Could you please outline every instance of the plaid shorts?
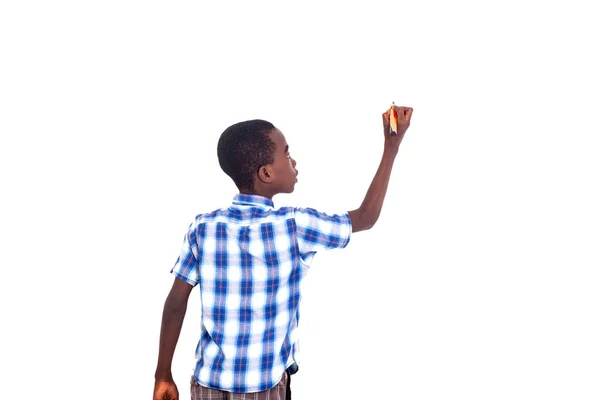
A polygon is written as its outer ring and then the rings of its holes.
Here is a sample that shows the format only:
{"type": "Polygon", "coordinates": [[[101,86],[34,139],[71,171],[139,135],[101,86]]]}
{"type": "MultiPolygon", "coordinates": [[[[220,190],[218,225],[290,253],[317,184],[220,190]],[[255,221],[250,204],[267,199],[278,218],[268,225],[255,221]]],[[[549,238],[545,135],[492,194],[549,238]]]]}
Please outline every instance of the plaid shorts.
{"type": "Polygon", "coordinates": [[[290,372],[286,370],[277,384],[272,388],[264,391],[251,393],[235,393],[204,387],[197,382],[193,375],[191,379],[191,400],[291,400],[290,379],[291,381],[290,372]]]}

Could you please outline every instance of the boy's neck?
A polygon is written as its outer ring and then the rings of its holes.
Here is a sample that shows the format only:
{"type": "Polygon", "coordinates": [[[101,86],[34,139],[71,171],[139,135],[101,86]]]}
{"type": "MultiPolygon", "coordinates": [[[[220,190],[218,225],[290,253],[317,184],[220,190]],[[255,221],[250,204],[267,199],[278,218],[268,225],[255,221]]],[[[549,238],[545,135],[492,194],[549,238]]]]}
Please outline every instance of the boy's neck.
{"type": "Polygon", "coordinates": [[[250,191],[244,191],[240,190],[240,194],[248,195],[252,195],[264,197],[269,199],[272,200],[272,199],[275,194],[271,193],[266,193],[262,191],[258,190],[250,191]]]}

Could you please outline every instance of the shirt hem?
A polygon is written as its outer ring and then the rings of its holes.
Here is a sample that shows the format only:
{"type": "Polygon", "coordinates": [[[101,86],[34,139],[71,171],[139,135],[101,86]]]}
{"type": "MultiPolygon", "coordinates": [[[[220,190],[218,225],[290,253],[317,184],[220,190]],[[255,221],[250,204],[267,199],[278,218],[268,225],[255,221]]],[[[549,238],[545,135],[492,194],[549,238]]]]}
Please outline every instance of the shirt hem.
{"type": "Polygon", "coordinates": [[[267,388],[263,389],[250,389],[250,391],[244,392],[234,392],[228,389],[222,388],[221,387],[211,386],[204,382],[200,381],[196,375],[192,374],[193,379],[200,385],[204,387],[216,390],[223,391],[230,393],[243,394],[247,394],[258,393],[272,389],[283,379],[283,374],[285,374],[287,369],[292,365],[297,362],[292,358],[286,365],[283,371],[282,370],[282,375],[280,379],[271,386],[267,388]]]}

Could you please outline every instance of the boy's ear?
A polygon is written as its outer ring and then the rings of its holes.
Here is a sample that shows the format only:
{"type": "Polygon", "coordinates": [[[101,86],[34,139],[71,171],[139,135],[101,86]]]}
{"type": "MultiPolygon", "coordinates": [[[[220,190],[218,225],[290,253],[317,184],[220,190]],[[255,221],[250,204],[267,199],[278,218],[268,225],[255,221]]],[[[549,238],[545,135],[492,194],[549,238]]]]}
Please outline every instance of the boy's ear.
{"type": "Polygon", "coordinates": [[[269,165],[264,165],[266,166],[261,166],[258,171],[258,177],[262,182],[267,183],[272,183],[274,176],[273,170],[271,166],[269,165]]]}

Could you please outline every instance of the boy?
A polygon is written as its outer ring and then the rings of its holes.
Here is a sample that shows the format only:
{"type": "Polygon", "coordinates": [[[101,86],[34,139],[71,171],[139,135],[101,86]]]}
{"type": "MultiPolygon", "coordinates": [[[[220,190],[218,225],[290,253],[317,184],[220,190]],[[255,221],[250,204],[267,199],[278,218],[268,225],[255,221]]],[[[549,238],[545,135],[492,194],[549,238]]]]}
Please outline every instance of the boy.
{"type": "Polygon", "coordinates": [[[171,363],[184,318],[189,295],[195,285],[200,284],[202,314],[201,321],[201,335],[196,352],[196,365],[191,382],[191,399],[280,400],[290,399],[289,378],[297,369],[294,359],[300,295],[300,282],[316,251],[344,247],[349,243],[351,233],[371,229],[379,217],[395,158],[412,116],[413,108],[393,106],[398,118],[397,135],[391,136],[389,112],[383,113],[384,145],[382,160],[363,201],[358,209],[341,214],[325,214],[309,208],[286,207],[275,209],[272,200],[276,194],[293,192],[297,178],[296,161],[291,157],[284,135],[269,122],[260,120],[245,121],[231,126],[224,131],[218,142],[218,158],[222,170],[232,178],[239,190],[230,207],[197,216],[185,236],[182,251],[171,272],[176,276],[164,306],[157,368],[155,376],[154,400],[178,400],[178,391],[171,374],[171,363]]]}

